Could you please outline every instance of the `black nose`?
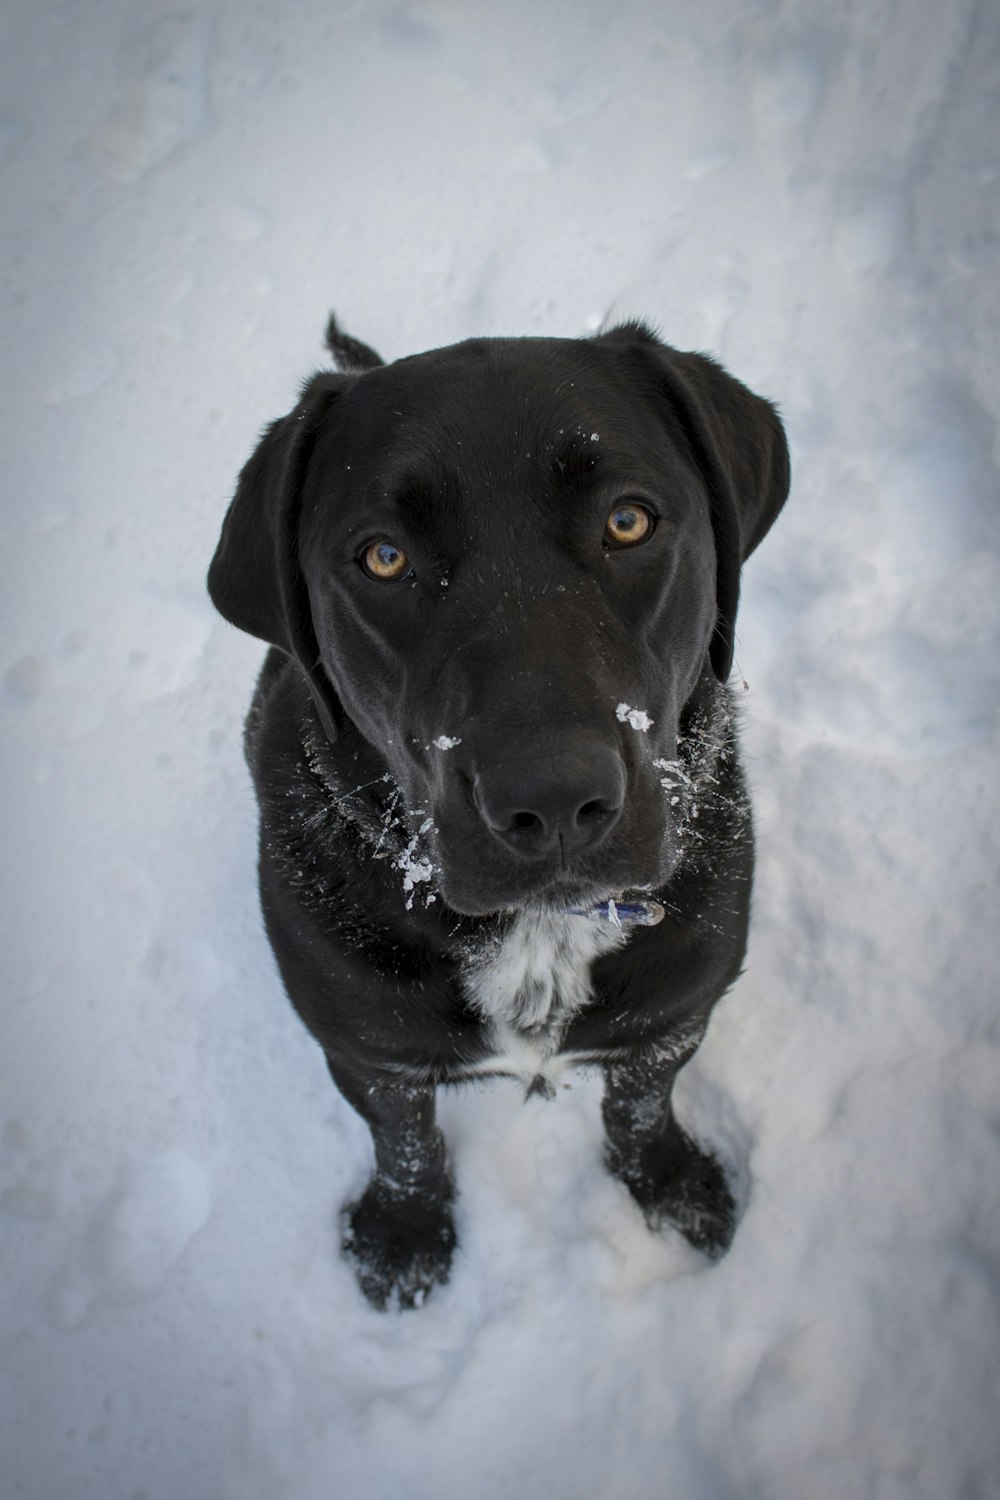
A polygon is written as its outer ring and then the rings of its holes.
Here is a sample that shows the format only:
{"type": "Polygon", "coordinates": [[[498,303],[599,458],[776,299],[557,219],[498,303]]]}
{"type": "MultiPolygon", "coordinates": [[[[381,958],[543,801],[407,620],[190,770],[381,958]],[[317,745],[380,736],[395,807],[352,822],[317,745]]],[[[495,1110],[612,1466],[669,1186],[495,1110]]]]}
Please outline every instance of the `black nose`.
{"type": "Polygon", "coordinates": [[[586,752],[575,750],[508,762],[480,772],[474,780],[474,798],[480,815],[496,839],[521,858],[532,859],[561,851],[562,857],[599,845],[619,820],[624,804],[625,772],[617,752],[600,748],[586,752]]]}

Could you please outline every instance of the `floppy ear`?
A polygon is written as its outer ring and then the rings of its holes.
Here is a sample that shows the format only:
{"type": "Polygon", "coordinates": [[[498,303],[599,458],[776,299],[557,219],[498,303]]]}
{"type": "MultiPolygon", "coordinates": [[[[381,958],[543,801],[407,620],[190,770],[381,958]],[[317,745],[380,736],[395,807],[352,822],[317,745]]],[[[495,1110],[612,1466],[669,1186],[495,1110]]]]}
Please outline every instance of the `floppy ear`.
{"type": "Polygon", "coordinates": [[[305,675],[328,737],[335,738],[340,705],[322,665],[313,626],[307,590],[298,559],[298,532],[304,479],[319,427],[336,396],[351,382],[343,376],[319,374],[306,384],[296,408],[288,415],[270,425],[241,473],[208,574],[208,591],[217,609],[231,623],[294,656],[305,675]]]}
{"type": "Polygon", "coordinates": [[[627,339],[642,346],[647,358],[655,361],[660,387],[678,418],[708,489],[716,551],[717,621],[710,648],[710,661],[718,680],[726,681],[731,670],[741,565],[764,537],[788,496],[790,476],[789,453],[782,424],[774,405],[750,391],[707,355],[680,352],[662,343],[643,324],[631,324],[603,336],[608,339],[627,339]]]}

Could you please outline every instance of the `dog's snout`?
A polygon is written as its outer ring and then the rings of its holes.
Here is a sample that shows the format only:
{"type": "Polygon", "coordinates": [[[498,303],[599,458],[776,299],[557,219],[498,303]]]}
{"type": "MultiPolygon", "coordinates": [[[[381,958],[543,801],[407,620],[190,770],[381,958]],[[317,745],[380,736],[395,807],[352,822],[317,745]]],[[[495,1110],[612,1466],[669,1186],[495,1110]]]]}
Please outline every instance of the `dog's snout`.
{"type": "Polygon", "coordinates": [[[565,856],[598,846],[619,820],[624,806],[625,772],[620,757],[614,751],[604,750],[587,754],[558,755],[510,762],[479,772],[474,781],[474,801],[483,820],[497,841],[522,858],[531,859],[560,852],[565,856]]]}

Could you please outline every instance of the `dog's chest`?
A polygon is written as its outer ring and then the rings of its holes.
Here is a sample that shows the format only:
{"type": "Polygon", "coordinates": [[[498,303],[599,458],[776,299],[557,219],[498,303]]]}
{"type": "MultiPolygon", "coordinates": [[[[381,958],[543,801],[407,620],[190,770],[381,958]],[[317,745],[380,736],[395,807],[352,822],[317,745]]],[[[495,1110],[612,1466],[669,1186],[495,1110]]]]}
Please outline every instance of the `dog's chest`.
{"type": "Polygon", "coordinates": [[[477,1073],[503,1073],[521,1078],[527,1085],[547,1090],[553,1076],[575,1060],[571,1054],[559,1054],[560,1040],[571,1017],[590,1002],[592,995],[591,965],[596,958],[621,945],[627,938],[614,924],[549,913],[522,913],[505,937],[469,962],[462,979],[467,997],[489,1026],[491,1052],[470,1071],[477,1073]]]}

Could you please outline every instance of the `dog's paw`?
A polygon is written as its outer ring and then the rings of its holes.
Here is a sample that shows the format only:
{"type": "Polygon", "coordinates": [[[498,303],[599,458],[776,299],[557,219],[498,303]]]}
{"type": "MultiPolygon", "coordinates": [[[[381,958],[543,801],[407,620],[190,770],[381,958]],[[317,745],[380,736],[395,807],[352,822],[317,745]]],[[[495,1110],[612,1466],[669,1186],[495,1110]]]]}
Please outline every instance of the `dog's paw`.
{"type": "Polygon", "coordinates": [[[361,1290],[374,1307],[382,1311],[388,1307],[412,1308],[421,1306],[434,1286],[448,1281],[456,1239],[450,1204],[451,1192],[432,1198],[410,1194],[396,1194],[375,1178],[360,1199],[344,1208],[341,1218],[341,1244],[344,1254],[353,1262],[361,1290]]]}
{"type": "Polygon", "coordinates": [[[653,1231],[660,1231],[667,1222],[681,1232],[693,1247],[714,1259],[720,1258],[729,1248],[736,1228],[737,1209],[722,1166],[714,1156],[701,1148],[685,1134],[678,1132],[661,1164],[645,1162],[641,1170],[630,1169],[614,1159],[609,1160],[609,1167],[628,1187],[653,1231]]]}

